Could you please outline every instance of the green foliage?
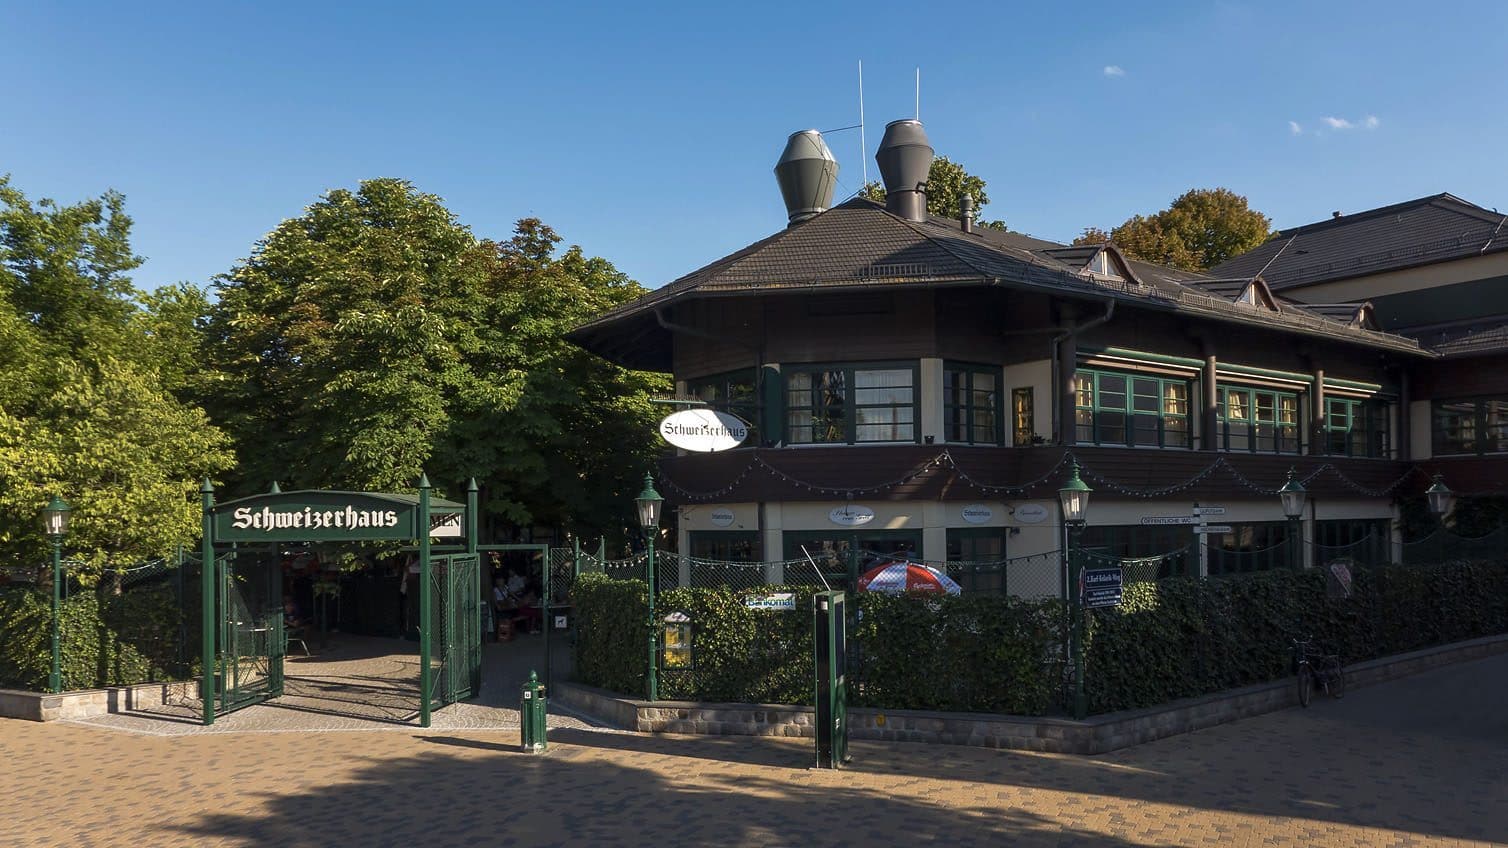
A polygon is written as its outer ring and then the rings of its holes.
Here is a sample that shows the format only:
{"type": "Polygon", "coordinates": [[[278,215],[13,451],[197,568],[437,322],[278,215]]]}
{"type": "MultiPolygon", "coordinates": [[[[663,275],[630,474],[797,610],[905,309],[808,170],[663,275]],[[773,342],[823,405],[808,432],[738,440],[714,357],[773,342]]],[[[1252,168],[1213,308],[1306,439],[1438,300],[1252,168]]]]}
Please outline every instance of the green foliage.
{"type": "Polygon", "coordinates": [[[888,708],[1031,714],[1045,713],[1061,693],[1064,608],[1059,601],[1025,601],[1018,598],[982,595],[938,596],[915,594],[894,595],[863,593],[857,596],[860,619],[852,635],[859,648],[852,702],[856,705],[888,708]]]}
{"type": "MultiPolygon", "coordinates": [[[[960,219],[962,198],[966,193],[974,198],[976,216],[981,215],[983,207],[989,203],[985,180],[967,172],[961,164],[952,161],[944,155],[932,161],[926,186],[927,211],[934,215],[955,220],[960,219]]],[[[882,182],[869,182],[860,190],[863,196],[877,202],[884,202],[886,195],[882,182]]],[[[1004,231],[1007,227],[1003,221],[978,219],[977,226],[1004,231]]]]}
{"type": "Polygon", "coordinates": [[[103,568],[164,555],[197,536],[197,511],[190,499],[200,477],[227,469],[232,461],[223,435],[210,426],[200,410],[176,396],[194,370],[195,316],[204,302],[202,294],[188,286],[151,295],[140,295],[126,274],[141,262],[131,251],[123,198],[115,192],[68,207],[46,199],[33,203],[0,176],[0,363],[0,515],[0,560],[29,564],[44,560],[48,547],[40,532],[38,512],[53,494],[62,497],[75,507],[67,552],[90,565],[83,578],[91,582],[103,568]]]}
{"type": "Polygon", "coordinates": [[[209,347],[219,382],[210,413],[232,433],[242,461],[240,489],[261,490],[275,479],[290,487],[405,490],[424,468],[443,490],[474,476],[482,483],[483,510],[514,524],[574,525],[583,532],[615,529],[626,516],[634,480],[653,454],[654,416],[646,397],[669,388],[665,378],[617,369],[563,340],[564,331],[644,291],[607,263],[574,247],[556,256],[560,237],[536,219],[520,220],[513,238],[500,244],[478,240],[434,197],[399,179],[364,181],[356,191],[333,190],[299,217],[284,222],[258,245],[250,258],[222,278],[209,326],[209,347]]]}
{"type": "MultiPolygon", "coordinates": [[[[865,593],[857,597],[858,622],[850,639],[857,665],[849,670],[854,704],[892,708],[1041,713],[1054,701],[1061,678],[1062,604],[995,597],[891,596],[865,593]]],[[[813,703],[814,692],[812,649],[812,587],[768,586],[755,589],[679,588],[663,593],[655,606],[657,619],[678,611],[692,620],[694,671],[662,669],[659,692],[665,699],[762,703],[813,703]],[[787,591],[796,595],[796,611],[752,610],[744,605],[745,596],[787,591]]],[[[584,573],[572,593],[579,627],[575,655],[578,680],[635,697],[643,692],[648,640],[645,586],[640,582],[584,573]]]]}
{"type": "MultiPolygon", "coordinates": [[[[1189,270],[1204,270],[1257,247],[1271,237],[1271,222],[1265,215],[1250,209],[1246,198],[1224,188],[1190,190],[1173,201],[1169,208],[1150,216],[1136,215],[1112,230],[1108,238],[1130,256],[1149,262],[1189,270]]],[[[1073,244],[1098,244],[1106,240],[1104,230],[1087,228],[1073,244]]]]}
{"type": "MultiPolygon", "coordinates": [[[[182,620],[179,605],[170,587],[138,588],[122,594],[84,591],[65,599],[60,608],[60,661],[63,689],[68,691],[182,678],[187,669],[178,662],[178,634],[182,620]]],[[[0,686],[40,691],[46,688],[50,667],[50,595],[34,588],[0,590],[0,686]]]]}
{"type": "Polygon", "coordinates": [[[1127,585],[1121,607],[1089,611],[1086,663],[1086,692],[1091,713],[1137,708],[1277,679],[1292,672],[1291,638],[1308,635],[1325,651],[1336,651],[1349,663],[1490,634],[1508,632],[1508,563],[1458,563],[1355,571],[1351,600],[1327,598],[1321,572],[1270,572],[1206,580],[1179,578],[1127,585]]]}

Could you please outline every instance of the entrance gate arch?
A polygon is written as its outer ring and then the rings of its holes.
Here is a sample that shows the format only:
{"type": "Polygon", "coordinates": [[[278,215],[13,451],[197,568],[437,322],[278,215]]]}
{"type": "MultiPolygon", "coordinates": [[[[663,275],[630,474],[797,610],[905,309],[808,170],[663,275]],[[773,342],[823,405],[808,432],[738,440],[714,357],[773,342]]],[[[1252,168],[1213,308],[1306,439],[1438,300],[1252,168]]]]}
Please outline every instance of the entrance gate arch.
{"type": "MultiPolygon", "coordinates": [[[[281,607],[255,610],[247,604],[234,569],[239,546],[296,542],[333,542],[416,541],[419,557],[419,621],[420,725],[430,727],[432,709],[475,695],[481,684],[480,579],[477,539],[477,484],[469,480],[466,504],[434,498],[428,477],[421,474],[417,495],[326,490],[280,491],[275,485],[270,492],[215,504],[213,484],[206,478],[201,487],[202,515],[202,676],[203,724],[212,725],[216,717],[283,694],[285,651],[281,607]],[[431,555],[431,536],[442,528],[460,523],[464,529],[464,551],[437,557],[431,555]],[[234,550],[217,555],[217,547],[229,544],[234,550]]],[[[279,588],[281,572],[274,569],[273,588],[279,588]]]]}

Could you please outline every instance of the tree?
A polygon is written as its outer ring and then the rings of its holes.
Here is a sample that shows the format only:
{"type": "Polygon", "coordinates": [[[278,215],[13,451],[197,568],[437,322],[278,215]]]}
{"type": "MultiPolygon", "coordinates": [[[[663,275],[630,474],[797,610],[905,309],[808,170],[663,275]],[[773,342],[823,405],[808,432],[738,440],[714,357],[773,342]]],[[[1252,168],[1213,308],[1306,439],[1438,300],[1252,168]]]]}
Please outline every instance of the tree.
{"type": "MultiPolygon", "coordinates": [[[[46,548],[37,519],[41,508],[53,494],[68,500],[75,510],[68,540],[69,553],[91,565],[81,576],[88,581],[104,569],[167,554],[198,536],[198,509],[193,499],[200,477],[225,470],[232,463],[224,435],[209,425],[201,410],[180,400],[164,387],[164,373],[187,374],[188,364],[167,365],[164,348],[147,328],[174,335],[188,318],[142,308],[153,299],[137,291],[126,273],[141,264],[129,247],[130,218],[124,214],[124,197],[114,193],[66,207],[46,199],[34,203],[0,177],[0,360],[7,366],[0,370],[0,559],[23,563],[42,562],[46,548]]],[[[178,346],[194,346],[191,337],[178,346]]]]}
{"type": "MultiPolygon", "coordinates": [[[[943,156],[934,158],[931,165],[926,186],[927,210],[931,214],[955,220],[960,219],[962,198],[966,193],[974,197],[976,216],[989,202],[984,180],[967,172],[961,165],[943,156]]],[[[887,195],[881,182],[870,182],[865,185],[861,192],[866,198],[882,203],[887,195]]],[[[1007,230],[1005,222],[978,220],[978,226],[999,230],[1007,230]]]]}
{"type": "MultiPolygon", "coordinates": [[[[1247,199],[1224,188],[1190,190],[1173,201],[1169,208],[1150,216],[1136,215],[1110,232],[1111,239],[1127,254],[1146,261],[1187,270],[1205,270],[1259,246],[1271,236],[1271,222],[1266,216],[1249,208],[1247,199]]],[[[1104,232],[1090,227],[1075,243],[1084,243],[1091,233],[1099,236],[1104,232]]]]}
{"type": "Polygon", "coordinates": [[[1079,236],[1073,240],[1072,245],[1076,246],[1105,244],[1104,243],[1112,240],[1111,234],[1097,227],[1086,227],[1079,236]]]}
{"type": "Polygon", "coordinates": [[[536,219],[521,220],[513,238],[500,244],[479,240],[435,197],[397,179],[377,179],[328,193],[301,216],[284,222],[256,246],[250,258],[221,278],[209,325],[210,352],[221,384],[210,411],[233,435],[242,460],[238,484],[242,490],[262,490],[274,480],[293,487],[410,490],[421,469],[451,493],[470,476],[482,482],[484,511],[521,527],[541,523],[607,530],[630,506],[631,484],[646,466],[655,432],[646,393],[668,389],[664,379],[615,369],[563,341],[564,330],[644,291],[607,263],[572,248],[557,258],[558,236],[536,219]],[[598,499],[622,494],[609,513],[598,508],[598,499]]]}

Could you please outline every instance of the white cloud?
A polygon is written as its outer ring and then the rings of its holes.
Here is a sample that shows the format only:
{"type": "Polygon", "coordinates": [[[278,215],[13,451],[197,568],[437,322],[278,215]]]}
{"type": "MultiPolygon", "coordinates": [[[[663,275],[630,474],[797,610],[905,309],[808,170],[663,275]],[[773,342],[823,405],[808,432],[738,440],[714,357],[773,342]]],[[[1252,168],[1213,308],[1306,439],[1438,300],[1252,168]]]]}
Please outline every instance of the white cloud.
{"type": "Polygon", "coordinates": [[[1345,130],[1354,128],[1355,125],[1346,119],[1331,116],[1327,116],[1322,119],[1331,129],[1338,130],[1345,130]]]}
{"type": "Polygon", "coordinates": [[[1374,115],[1368,115],[1365,119],[1363,124],[1366,129],[1371,130],[1376,129],[1380,124],[1380,120],[1374,115]]]}
{"type": "Polygon", "coordinates": [[[1103,74],[1108,77],[1121,77],[1125,76],[1125,70],[1119,66],[1115,65],[1108,65],[1103,68],[1103,74]]]}
{"type": "Polygon", "coordinates": [[[1303,131],[1302,127],[1298,122],[1290,120],[1288,123],[1291,135],[1301,135],[1303,131]]]}

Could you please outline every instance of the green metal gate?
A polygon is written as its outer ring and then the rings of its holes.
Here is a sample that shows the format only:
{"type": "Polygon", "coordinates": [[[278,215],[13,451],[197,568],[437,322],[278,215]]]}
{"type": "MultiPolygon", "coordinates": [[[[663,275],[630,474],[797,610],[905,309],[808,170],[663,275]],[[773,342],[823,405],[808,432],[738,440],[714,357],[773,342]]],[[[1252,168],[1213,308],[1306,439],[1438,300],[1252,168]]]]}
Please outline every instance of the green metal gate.
{"type": "Polygon", "coordinates": [[[242,558],[233,553],[215,559],[218,616],[217,665],[214,713],[218,716],[282,695],[284,686],[284,631],[280,592],[281,572],[251,558],[242,558]]]}
{"type": "Polygon", "coordinates": [[[432,708],[438,708],[474,696],[480,692],[482,647],[481,636],[482,603],[480,589],[480,556],[470,553],[431,557],[431,621],[435,630],[434,655],[431,660],[433,680],[432,708]]]}

